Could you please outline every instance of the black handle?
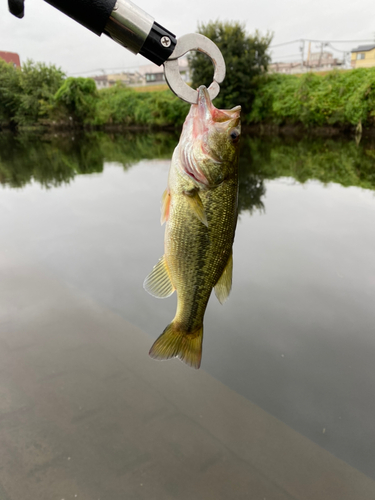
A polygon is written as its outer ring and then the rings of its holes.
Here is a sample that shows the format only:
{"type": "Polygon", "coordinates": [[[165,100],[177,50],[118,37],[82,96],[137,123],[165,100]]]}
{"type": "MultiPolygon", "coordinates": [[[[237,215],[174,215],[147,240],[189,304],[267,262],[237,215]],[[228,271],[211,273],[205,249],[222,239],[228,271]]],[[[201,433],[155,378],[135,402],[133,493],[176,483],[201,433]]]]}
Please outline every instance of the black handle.
{"type": "Polygon", "coordinates": [[[154,22],[153,26],[139,53],[160,67],[169,57],[172,53],[176,45],[177,41],[175,35],[160,25],[156,22],[154,22]],[[161,42],[164,41],[165,45],[161,42]]]}
{"type": "MultiPolygon", "coordinates": [[[[119,20],[113,16],[116,0],[45,0],[45,1],[99,36],[104,33],[134,53],[139,53],[157,65],[163,64],[173,52],[177,42],[175,35],[156,22],[140,9],[134,11],[135,6],[130,2],[124,1],[121,5],[127,9],[133,14],[133,18],[127,21],[126,17],[119,20]],[[146,32],[143,22],[146,15],[146,32]],[[138,30],[138,18],[140,18],[140,30],[138,30]]],[[[8,0],[9,9],[12,14],[21,19],[24,15],[24,0],[8,0]]]]}
{"type": "Polygon", "coordinates": [[[9,10],[13,15],[19,18],[23,18],[24,16],[24,0],[8,0],[8,4],[9,10]]]}
{"type": "Polygon", "coordinates": [[[45,1],[81,24],[99,36],[103,33],[105,26],[117,0],[45,0],[45,1]]]}

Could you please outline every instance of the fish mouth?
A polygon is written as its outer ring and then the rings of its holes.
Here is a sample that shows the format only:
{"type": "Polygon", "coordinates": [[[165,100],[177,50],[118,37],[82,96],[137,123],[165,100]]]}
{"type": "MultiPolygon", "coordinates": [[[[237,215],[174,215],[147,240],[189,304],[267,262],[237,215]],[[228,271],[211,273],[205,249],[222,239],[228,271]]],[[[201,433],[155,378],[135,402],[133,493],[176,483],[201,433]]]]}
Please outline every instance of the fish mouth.
{"type": "Polygon", "coordinates": [[[222,110],[215,107],[212,102],[207,88],[203,85],[197,89],[198,93],[198,97],[197,104],[192,105],[184,123],[184,129],[192,140],[200,139],[206,137],[210,128],[213,126],[225,128],[234,127],[238,126],[240,122],[240,118],[241,106],[237,106],[229,110],[222,110]]]}
{"type": "Polygon", "coordinates": [[[216,123],[222,123],[230,121],[233,122],[229,125],[233,127],[238,126],[240,118],[241,106],[237,106],[231,109],[227,110],[222,110],[215,107],[212,102],[207,88],[203,85],[198,88],[198,99],[197,104],[199,120],[202,120],[202,123],[206,121],[206,127],[210,120],[216,123]]]}

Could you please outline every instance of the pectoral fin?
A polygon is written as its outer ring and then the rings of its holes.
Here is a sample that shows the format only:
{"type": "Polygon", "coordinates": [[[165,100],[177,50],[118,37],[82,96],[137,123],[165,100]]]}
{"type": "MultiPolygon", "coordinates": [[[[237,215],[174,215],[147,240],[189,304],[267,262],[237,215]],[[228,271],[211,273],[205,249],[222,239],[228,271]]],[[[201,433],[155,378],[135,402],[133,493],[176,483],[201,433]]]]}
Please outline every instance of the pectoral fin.
{"type": "Polygon", "coordinates": [[[227,299],[231,290],[232,284],[233,262],[233,257],[231,253],[225,268],[221,276],[216,284],[214,288],[216,296],[221,304],[227,299]]]}
{"type": "Polygon", "coordinates": [[[171,197],[168,189],[166,189],[163,194],[162,196],[161,215],[161,225],[162,225],[168,220],[169,216],[170,203],[171,197]]]}
{"type": "Polygon", "coordinates": [[[198,219],[200,221],[206,226],[208,227],[208,224],[206,215],[202,201],[198,193],[198,190],[194,189],[190,191],[185,191],[184,193],[191,209],[198,219]]]}
{"type": "Polygon", "coordinates": [[[164,298],[168,297],[173,294],[175,289],[171,281],[164,255],[155,266],[151,272],[146,278],[144,282],[143,286],[146,291],[152,295],[157,298],[164,298]]]}

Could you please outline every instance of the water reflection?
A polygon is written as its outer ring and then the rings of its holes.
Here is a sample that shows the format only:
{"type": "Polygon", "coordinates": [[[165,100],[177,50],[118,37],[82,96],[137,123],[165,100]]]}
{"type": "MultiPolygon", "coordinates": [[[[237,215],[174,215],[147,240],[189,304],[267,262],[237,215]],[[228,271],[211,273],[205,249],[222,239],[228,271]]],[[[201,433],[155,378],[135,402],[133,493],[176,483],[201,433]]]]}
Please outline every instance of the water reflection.
{"type": "Polygon", "coordinates": [[[126,169],[143,159],[169,158],[176,143],[176,137],[172,134],[157,133],[153,134],[128,133],[124,135],[114,135],[99,133],[93,133],[76,136],[66,135],[58,135],[41,137],[31,134],[0,134],[0,182],[11,187],[19,188],[35,180],[46,188],[57,186],[69,182],[77,175],[102,172],[105,161],[119,163],[126,169]]]}
{"type": "MultiPolygon", "coordinates": [[[[48,188],[68,183],[77,175],[103,172],[104,161],[120,163],[126,170],[143,159],[169,159],[178,140],[178,136],[173,133],[139,133],[109,134],[94,132],[77,136],[65,135],[41,136],[30,134],[0,134],[0,183],[13,187],[18,188],[35,181],[48,188]]],[[[363,142],[359,145],[350,140],[314,139],[306,138],[298,140],[291,138],[244,136],[241,145],[239,211],[264,210],[263,200],[265,193],[264,181],[281,177],[291,177],[302,183],[312,179],[318,180],[325,184],[333,182],[345,186],[356,186],[369,189],[375,189],[375,143],[363,142]]]]}
{"type": "Polygon", "coordinates": [[[358,147],[354,140],[340,139],[305,138],[297,140],[292,137],[279,137],[250,137],[245,140],[244,149],[244,157],[251,159],[252,164],[264,179],[274,179],[280,177],[291,177],[302,183],[314,178],[324,183],[336,183],[346,187],[353,186],[370,189],[375,189],[375,144],[370,142],[362,142],[358,147]]]}

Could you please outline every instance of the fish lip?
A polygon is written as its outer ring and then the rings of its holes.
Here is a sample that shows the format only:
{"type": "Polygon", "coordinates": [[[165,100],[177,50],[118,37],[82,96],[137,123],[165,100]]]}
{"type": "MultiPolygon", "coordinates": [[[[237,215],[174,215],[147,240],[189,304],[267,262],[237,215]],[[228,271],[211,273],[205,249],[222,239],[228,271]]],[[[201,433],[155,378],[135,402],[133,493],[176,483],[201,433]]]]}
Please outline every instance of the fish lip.
{"type": "Polygon", "coordinates": [[[210,109],[212,106],[211,98],[210,98],[208,90],[204,85],[202,85],[197,89],[198,93],[198,103],[197,101],[198,106],[204,106],[205,109],[210,109]]]}
{"type": "Polygon", "coordinates": [[[206,126],[207,129],[207,122],[222,123],[232,127],[238,126],[240,120],[241,106],[239,105],[227,110],[224,110],[216,108],[211,99],[207,88],[203,84],[197,89],[198,93],[198,99],[196,107],[199,119],[202,124],[205,123],[205,126],[201,125],[202,132],[206,126]]]}

